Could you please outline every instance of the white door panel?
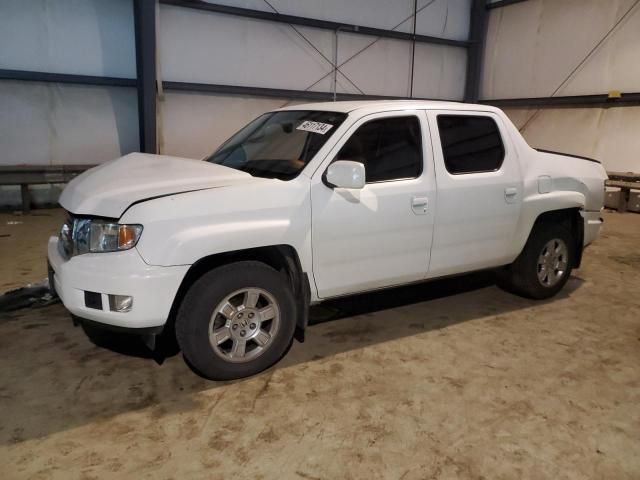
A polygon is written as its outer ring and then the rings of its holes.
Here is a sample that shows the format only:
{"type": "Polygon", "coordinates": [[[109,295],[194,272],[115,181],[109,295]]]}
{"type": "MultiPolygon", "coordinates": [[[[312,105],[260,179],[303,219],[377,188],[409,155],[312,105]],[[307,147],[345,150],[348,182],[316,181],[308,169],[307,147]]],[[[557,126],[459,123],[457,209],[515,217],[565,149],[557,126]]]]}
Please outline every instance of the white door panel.
{"type": "Polygon", "coordinates": [[[320,298],[324,298],[410,282],[425,278],[428,268],[435,213],[435,173],[433,168],[432,153],[426,117],[423,111],[404,111],[370,115],[357,122],[339,142],[313,177],[311,187],[312,209],[312,234],[314,277],[320,298]],[[417,116],[422,127],[423,163],[422,172],[418,178],[369,183],[361,190],[331,189],[322,182],[322,175],[342,146],[361,125],[375,119],[399,116],[417,116]]]}
{"type": "Polygon", "coordinates": [[[429,273],[429,277],[451,274],[501,265],[509,261],[520,210],[523,188],[519,164],[514,149],[499,117],[487,112],[465,112],[429,111],[428,115],[433,140],[435,167],[438,189],[438,204],[429,273]],[[505,153],[503,162],[498,171],[475,173],[451,174],[445,166],[437,120],[439,114],[490,116],[496,123],[501,135],[505,153]]]}

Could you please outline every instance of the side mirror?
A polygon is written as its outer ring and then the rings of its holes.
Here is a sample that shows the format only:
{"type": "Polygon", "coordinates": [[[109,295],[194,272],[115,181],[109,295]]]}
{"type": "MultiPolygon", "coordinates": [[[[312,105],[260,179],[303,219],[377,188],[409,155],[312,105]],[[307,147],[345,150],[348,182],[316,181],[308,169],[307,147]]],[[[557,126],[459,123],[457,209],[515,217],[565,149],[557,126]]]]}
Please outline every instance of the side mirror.
{"type": "Polygon", "coordinates": [[[365,185],[366,177],[365,168],[362,163],[348,160],[340,160],[332,163],[328,168],[325,174],[326,184],[333,188],[362,189],[365,185]]]}

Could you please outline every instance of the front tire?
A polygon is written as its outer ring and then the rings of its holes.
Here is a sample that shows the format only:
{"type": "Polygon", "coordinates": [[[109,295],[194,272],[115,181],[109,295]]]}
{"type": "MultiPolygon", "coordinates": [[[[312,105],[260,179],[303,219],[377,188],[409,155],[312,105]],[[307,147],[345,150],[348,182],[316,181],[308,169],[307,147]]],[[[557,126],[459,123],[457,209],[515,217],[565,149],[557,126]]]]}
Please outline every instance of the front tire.
{"type": "Polygon", "coordinates": [[[275,363],[284,355],[292,341],[296,323],[295,315],[296,311],[291,289],[285,276],[261,262],[243,261],[219,267],[204,274],[190,287],[181,304],[176,321],[176,337],[186,360],[200,375],[213,380],[230,380],[249,376],[261,372],[275,363]]]}
{"type": "Polygon", "coordinates": [[[523,250],[516,260],[510,265],[500,272],[498,285],[507,291],[532,299],[545,299],[556,295],[564,286],[570,277],[576,253],[575,242],[569,222],[543,221],[535,225],[523,250]]]}

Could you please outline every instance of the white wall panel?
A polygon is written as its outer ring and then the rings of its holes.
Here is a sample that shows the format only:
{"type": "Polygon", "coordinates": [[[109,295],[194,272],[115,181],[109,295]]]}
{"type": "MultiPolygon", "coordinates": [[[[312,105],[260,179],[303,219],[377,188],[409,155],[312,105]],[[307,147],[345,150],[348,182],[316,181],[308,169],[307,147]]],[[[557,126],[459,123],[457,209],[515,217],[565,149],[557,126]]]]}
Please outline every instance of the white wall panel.
{"type": "MultiPolygon", "coordinates": [[[[640,107],[618,107],[605,109],[593,108],[577,108],[543,109],[527,126],[522,133],[530,145],[534,147],[587,156],[600,160],[608,171],[628,171],[640,173],[640,136],[638,132],[640,125],[640,107]]],[[[505,109],[505,112],[520,129],[533,114],[535,109],[505,109]]]]}
{"type": "MultiPolygon", "coordinates": [[[[283,14],[345,23],[387,29],[391,29],[399,25],[397,31],[409,32],[413,24],[407,20],[413,13],[413,0],[351,0],[347,1],[341,0],[268,0],[278,13],[283,14]]],[[[212,3],[264,11],[273,13],[274,11],[265,0],[204,0],[208,3],[212,3]]]]}
{"type": "Polygon", "coordinates": [[[431,0],[418,2],[418,9],[424,5],[429,4],[429,6],[417,14],[416,33],[426,35],[450,39],[466,41],[469,36],[471,0],[437,0],[431,3],[431,0]]]}
{"type": "Polygon", "coordinates": [[[100,163],[138,149],[137,103],[135,90],[131,88],[69,85],[46,83],[0,81],[0,165],[16,165],[23,164],[44,165],[100,163]]]}
{"type": "MultiPolygon", "coordinates": [[[[160,20],[160,61],[163,80],[306,90],[333,91],[332,63],[336,38],[334,32],[312,28],[296,27],[326,58],[317,52],[288,25],[162,5],[160,20]]],[[[342,66],[338,79],[338,91],[344,93],[361,93],[372,95],[407,96],[409,92],[409,78],[411,54],[411,42],[342,32],[338,34],[338,64],[358,54],[342,66]]],[[[442,98],[461,99],[464,87],[465,50],[453,47],[416,44],[416,95],[442,98]]]]}
{"type": "MultiPolygon", "coordinates": [[[[529,0],[524,2],[490,11],[481,94],[483,98],[509,98],[549,96],[626,11],[630,8],[634,0],[529,0]]],[[[640,7],[635,10],[618,28],[557,95],[602,94],[614,89],[628,92],[640,90],[640,7]]]]}
{"type": "MultiPolygon", "coordinates": [[[[312,47],[288,25],[171,6],[160,5],[159,40],[160,72],[163,80],[323,91],[332,91],[335,32],[296,26],[313,43],[312,47]]],[[[0,81],[0,165],[98,163],[138,149],[137,99],[135,89],[125,88],[0,81]]],[[[135,43],[132,0],[0,0],[0,68],[130,78],[135,78],[135,43]]],[[[288,100],[170,92],[159,102],[162,152],[195,157],[204,156],[245,123],[265,111],[284,105],[288,100]]],[[[364,47],[373,44],[346,64],[338,78],[338,92],[408,96],[411,49],[409,41],[339,33],[339,61],[343,61],[364,47]]],[[[411,32],[413,0],[269,0],[282,13],[390,29],[400,25],[398,31],[411,32]]],[[[465,49],[417,44],[414,95],[458,99],[463,95],[465,49]]],[[[419,0],[418,7],[429,5],[417,18],[417,33],[460,39],[467,38],[470,0],[419,0]]],[[[264,0],[219,0],[225,4],[271,11],[264,0]]]]}
{"type": "MultiPolygon", "coordinates": [[[[370,46],[343,65],[340,69],[366,94],[373,95],[408,96],[410,91],[411,43],[406,41],[351,34],[339,34],[339,65],[364,48],[370,46]]],[[[417,43],[415,52],[414,83],[413,96],[420,97],[459,100],[463,98],[466,67],[466,50],[462,48],[428,44],[417,43]]],[[[360,93],[349,82],[342,82],[337,91],[348,93],[360,93]]]]}
{"type": "Polygon", "coordinates": [[[135,78],[135,47],[132,0],[0,0],[0,68],[63,73],[135,78]]]}
{"type": "MultiPolygon", "coordinates": [[[[213,83],[290,89],[303,89],[331,71],[331,63],[320,55],[288,25],[162,5],[160,19],[159,48],[162,75],[164,80],[203,83],[213,83]]],[[[297,27],[329,60],[333,54],[333,33],[321,30],[297,27]]],[[[328,80],[321,89],[328,90],[328,80]]]]}
{"type": "MultiPolygon", "coordinates": [[[[413,27],[412,19],[414,4],[412,0],[270,0],[271,5],[276,9],[278,13],[385,29],[393,29],[404,32],[411,32],[413,27]]],[[[427,5],[418,15],[416,30],[419,34],[435,36],[451,39],[464,40],[468,39],[470,7],[471,0],[419,0],[418,10],[427,5]]],[[[274,12],[264,0],[212,0],[208,2],[270,12],[274,12]]]]}
{"type": "Polygon", "coordinates": [[[293,103],[285,99],[271,99],[181,92],[172,92],[166,91],[164,100],[159,103],[161,114],[159,118],[161,153],[192,158],[201,158],[212,152],[223,142],[247,123],[265,112],[293,103]]]}
{"type": "Polygon", "coordinates": [[[446,46],[426,44],[416,44],[413,95],[417,97],[454,100],[462,100],[464,95],[467,55],[466,49],[446,46]]]}
{"type": "MultiPolygon", "coordinates": [[[[341,33],[339,37],[339,65],[365,47],[371,45],[340,68],[365,94],[374,95],[407,96],[409,91],[409,80],[411,53],[411,43],[403,40],[373,37],[354,34],[341,33]]],[[[348,89],[347,93],[359,93],[348,89]]]]}

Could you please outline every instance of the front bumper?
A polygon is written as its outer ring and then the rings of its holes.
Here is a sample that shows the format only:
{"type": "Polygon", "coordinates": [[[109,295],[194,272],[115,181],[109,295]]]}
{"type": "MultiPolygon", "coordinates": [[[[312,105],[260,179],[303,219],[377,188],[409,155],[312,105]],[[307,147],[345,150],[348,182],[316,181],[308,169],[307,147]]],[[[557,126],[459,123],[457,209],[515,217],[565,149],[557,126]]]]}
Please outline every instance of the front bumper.
{"type": "Polygon", "coordinates": [[[66,259],[60,252],[57,237],[50,237],[48,245],[48,260],[52,270],[52,286],[67,309],[78,317],[109,326],[124,329],[146,329],[163,326],[166,322],[179,287],[189,267],[188,265],[167,267],[151,266],[145,263],[135,248],[121,252],[85,254],[66,259]],[[133,297],[133,306],[129,312],[110,311],[108,294],[117,295],[127,295],[133,297]],[[101,308],[90,308],[86,303],[85,292],[98,293],[101,297],[101,308]]]}
{"type": "Polygon", "coordinates": [[[601,217],[601,211],[581,211],[581,215],[584,221],[584,234],[583,245],[585,247],[594,241],[597,237],[599,233],[603,223],[603,219],[601,217]]]}

